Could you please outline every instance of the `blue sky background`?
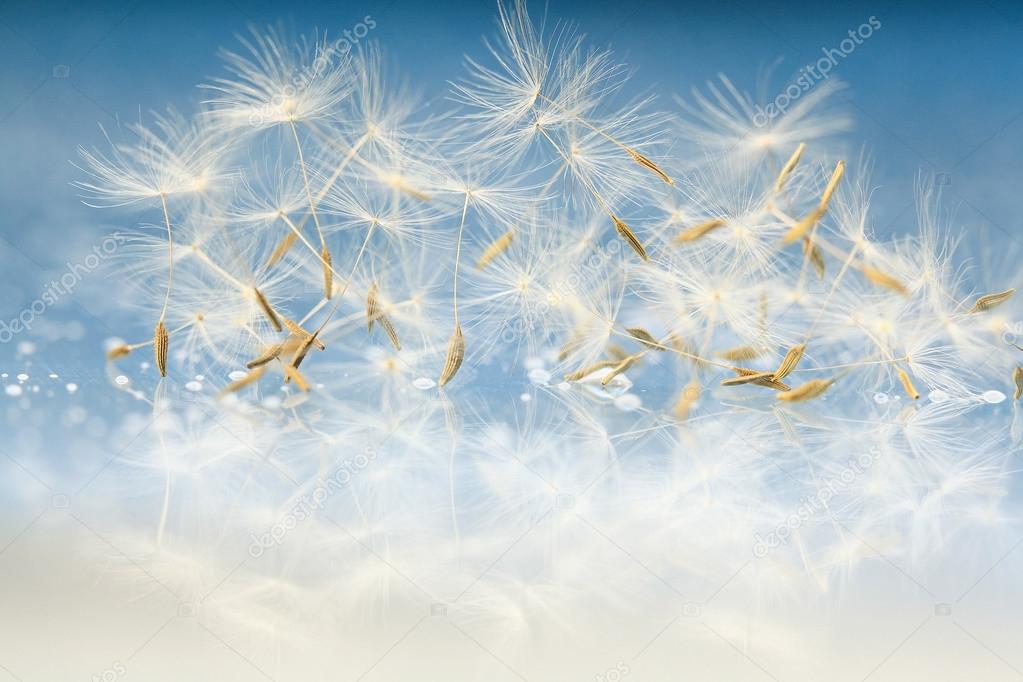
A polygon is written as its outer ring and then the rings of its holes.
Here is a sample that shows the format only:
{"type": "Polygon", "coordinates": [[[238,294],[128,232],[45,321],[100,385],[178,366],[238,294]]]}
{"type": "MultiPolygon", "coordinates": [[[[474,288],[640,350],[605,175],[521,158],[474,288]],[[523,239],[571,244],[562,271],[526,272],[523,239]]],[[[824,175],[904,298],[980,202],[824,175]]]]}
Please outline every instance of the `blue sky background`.
{"type": "MultiPolygon", "coordinates": [[[[726,72],[741,88],[754,90],[759,70],[782,58],[771,88],[779,93],[800,67],[819,58],[822,48],[837,47],[848,31],[876,16],[883,26],[833,71],[850,86],[842,96],[857,125],[849,137],[854,148],[861,145],[876,158],[878,232],[914,230],[913,185],[917,172],[947,173],[946,199],[972,240],[1009,244],[1023,238],[1023,213],[1018,209],[1020,152],[1023,148],[1023,56],[1023,6],[1010,0],[953,4],[900,2],[801,3],[740,0],[721,2],[643,2],[550,0],[530,4],[534,16],[546,11],[549,22],[571,20],[598,45],[608,45],[636,71],[634,89],[657,93],[666,109],[675,106],[671,98],[726,72]]],[[[171,105],[188,112],[201,95],[195,85],[220,72],[216,49],[236,45],[234,36],[252,23],[290,22],[298,31],[325,30],[336,35],[372,14],[377,24],[370,37],[381,42],[428,101],[445,97],[447,81],[461,76],[464,53],[482,54],[481,36],[494,34],[494,3],[396,2],[239,2],[211,5],[144,2],[45,2],[0,4],[0,252],[0,319],[11,319],[106,234],[131,221],[131,211],[99,211],[83,206],[70,184],[82,174],[71,165],[78,144],[104,146],[100,130],[171,105]]],[[[99,275],[87,278],[46,315],[35,335],[60,335],[75,342],[50,364],[81,368],[79,353],[101,366],[100,346],[128,293],[99,275]]],[[[0,359],[12,358],[15,344],[0,345],[0,359]]]]}

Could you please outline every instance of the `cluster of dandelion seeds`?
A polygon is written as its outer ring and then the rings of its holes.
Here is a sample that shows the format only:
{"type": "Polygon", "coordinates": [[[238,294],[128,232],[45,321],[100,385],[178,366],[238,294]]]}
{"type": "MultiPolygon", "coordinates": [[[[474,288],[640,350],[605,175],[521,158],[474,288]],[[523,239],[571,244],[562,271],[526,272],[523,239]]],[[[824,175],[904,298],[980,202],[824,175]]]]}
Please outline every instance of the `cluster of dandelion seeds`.
{"type": "MultiPolygon", "coordinates": [[[[292,41],[283,30],[256,31],[225,57],[225,73],[204,86],[207,97],[193,116],[162,115],[107,152],[83,151],[83,190],[92,204],[152,209],[122,261],[143,324],[154,336],[110,349],[112,364],[150,346],[161,378],[202,374],[217,385],[207,400],[253,442],[214,458],[201,454],[217,425],[165,430],[147,466],[160,471],[214,471],[259,455],[304,489],[346,453],[372,442],[376,454],[346,498],[333,501],[369,546],[405,538],[408,566],[447,555],[403,536],[416,514],[452,552],[495,554],[493,524],[512,529],[537,520],[542,502],[560,490],[587,491],[616,476],[617,517],[590,504],[588,513],[649,546],[664,570],[714,575],[737,544],[735,527],[755,531],[786,513],[770,473],[781,463],[804,484],[839,469],[851,449],[884,453],[865,484],[832,510],[853,514],[863,537],[902,521],[907,535],[940,525],[960,509],[989,505],[1004,445],[976,446],[968,457],[947,433],[959,421],[1023,390],[1023,356],[1013,334],[1021,313],[1015,266],[974,268],[957,251],[949,214],[926,178],[920,181],[916,233],[876,238],[868,161],[842,158],[847,121],[826,82],[805,103],[760,127],[752,123],[753,100],[725,79],[678,108],[650,98],[631,99],[627,69],[568,28],[539,27],[517,3],[499,7],[497,34],[452,88],[449,112],[426,114],[377,46],[339,54],[325,38],[292,41]],[[941,509],[925,504],[927,483],[960,481],[941,509]],[[922,497],[906,519],[887,514],[911,488],[922,497]],[[673,538],[696,533],[704,544],[682,553],[673,538]],[[522,390],[477,392],[503,383],[528,387],[522,390]],[[410,491],[421,492],[423,509],[412,508],[410,491]],[[660,500],[639,510],[629,500],[660,500]]],[[[802,530],[818,549],[771,558],[822,583],[850,557],[823,524],[802,530]]],[[[163,497],[158,546],[201,490],[174,500],[170,483],[156,486],[163,497]]],[[[295,500],[266,483],[265,500],[223,500],[265,520],[295,500]]],[[[986,432],[1018,443],[1023,424],[1016,404],[986,432]]],[[[443,591],[461,572],[417,577],[443,591]]],[[[332,532],[324,522],[301,545],[308,550],[332,532]]],[[[587,554],[582,539],[566,540],[563,553],[587,554]]],[[[150,403],[167,400],[158,386],[150,403]]]]}

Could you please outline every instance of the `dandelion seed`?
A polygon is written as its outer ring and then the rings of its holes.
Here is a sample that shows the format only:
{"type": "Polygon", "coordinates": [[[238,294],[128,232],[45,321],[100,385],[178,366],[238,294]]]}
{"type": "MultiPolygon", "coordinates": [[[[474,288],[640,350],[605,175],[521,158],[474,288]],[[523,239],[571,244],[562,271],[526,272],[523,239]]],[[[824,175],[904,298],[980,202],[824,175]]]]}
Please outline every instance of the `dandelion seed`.
{"type": "Polygon", "coordinates": [[[1013,381],[1015,385],[1014,400],[1018,401],[1023,395],[1023,367],[1017,366],[1013,373],[1013,381]]]}
{"type": "Polygon", "coordinates": [[[633,366],[638,360],[641,357],[640,354],[635,354],[627,357],[622,360],[616,365],[611,368],[611,371],[606,374],[601,381],[601,385],[606,387],[612,380],[620,374],[633,366]]]}
{"type": "Polygon", "coordinates": [[[774,380],[781,380],[794,370],[800,361],[806,348],[806,344],[798,344],[790,349],[787,353],[779,367],[773,374],[774,380]]]}
{"type": "Polygon", "coordinates": [[[367,295],[366,310],[368,329],[371,333],[375,321],[378,321],[396,350],[401,350],[401,345],[397,332],[390,320],[382,311],[379,305],[378,294],[379,289],[376,283],[372,283],[367,295]]]}
{"type": "Polygon", "coordinates": [[[793,389],[779,393],[778,398],[788,402],[800,402],[816,398],[824,394],[830,387],[834,383],[834,379],[813,379],[793,389]]]}
{"type": "Polygon", "coordinates": [[[121,344],[112,348],[107,352],[106,357],[108,361],[111,361],[128,356],[131,353],[132,349],[128,344],[121,344]]]}
{"type": "Polygon", "coordinates": [[[774,193],[780,192],[789,176],[797,165],[806,147],[806,143],[800,143],[794,152],[783,167],[776,180],[774,187],[774,193]]]}
{"type": "Polygon", "coordinates": [[[295,366],[288,364],[282,365],[287,379],[292,381],[304,392],[308,392],[310,388],[310,384],[303,374],[295,366]]]}
{"type": "Polygon", "coordinates": [[[227,385],[220,393],[221,396],[228,394],[237,392],[243,388],[256,382],[264,375],[267,369],[266,364],[253,368],[243,376],[227,385]]]}
{"type": "Polygon", "coordinates": [[[464,337],[460,325],[456,323],[455,329],[449,341],[444,365],[437,384],[442,387],[448,383],[455,375],[458,371],[464,359],[465,347],[464,337]]]}
{"type": "Polygon", "coordinates": [[[322,342],[318,340],[317,335],[305,329],[298,324],[288,318],[284,318],[283,321],[288,330],[297,337],[304,340],[311,339],[313,344],[320,350],[325,350],[325,346],[322,342]]]}
{"type": "Polygon", "coordinates": [[[921,396],[913,384],[909,374],[901,368],[896,368],[896,371],[904,390],[909,397],[914,400],[918,400],[921,396]]]}
{"type": "Polygon", "coordinates": [[[611,216],[615,224],[616,230],[621,237],[626,241],[641,258],[644,261],[648,261],[649,257],[645,249],[630,227],[616,216],[613,213],[611,216]]]}
{"type": "Polygon", "coordinates": [[[766,372],[749,370],[745,370],[744,372],[735,377],[729,378],[721,381],[721,386],[733,386],[742,385],[755,382],[759,380],[773,378],[773,373],[768,371],[766,372]]]}
{"type": "Polygon", "coordinates": [[[826,267],[821,251],[809,236],[803,238],[803,252],[813,266],[818,278],[824,278],[826,267]]]}
{"type": "Polygon", "coordinates": [[[655,173],[663,181],[669,185],[674,185],[674,180],[668,176],[665,172],[650,159],[631,148],[626,148],[627,153],[640,165],[655,173]]]}
{"type": "MultiPolygon", "coordinates": [[[[319,329],[317,331],[304,340],[295,352],[290,365],[297,370],[308,354],[313,345],[317,345],[322,350],[322,345],[317,340],[319,329]]],[[[286,384],[288,379],[286,376],[286,384]]]]}
{"type": "Polygon", "coordinates": [[[564,380],[570,382],[582,379],[602,369],[617,366],[622,360],[601,360],[586,366],[571,373],[564,375],[564,380]]]}
{"type": "Polygon", "coordinates": [[[279,318],[264,295],[259,289],[254,287],[253,290],[260,308],[273,328],[278,332],[284,331],[279,318]]]}
{"type": "Polygon", "coordinates": [[[274,250],[268,259],[266,265],[268,269],[274,266],[291,248],[297,239],[297,235],[293,232],[289,232],[285,236],[274,250]]]}
{"type": "Polygon", "coordinates": [[[899,280],[893,276],[870,266],[865,266],[861,268],[864,275],[871,283],[876,285],[896,292],[904,296],[909,294],[908,288],[899,280]]]}
{"type": "Polygon", "coordinates": [[[280,356],[284,348],[284,344],[279,343],[269,346],[261,355],[246,363],[246,368],[251,369],[263,366],[280,356]]]}
{"type": "Polygon", "coordinates": [[[321,259],[323,267],[324,297],[329,300],[333,295],[333,279],[332,258],[330,253],[326,246],[323,246],[321,252],[321,259]]]}
{"type": "Polygon", "coordinates": [[[739,367],[732,367],[738,376],[736,378],[724,380],[721,384],[726,386],[741,385],[748,383],[781,391],[786,391],[791,390],[789,386],[775,379],[772,372],[763,372],[763,371],[739,367]]]}
{"type": "Polygon", "coordinates": [[[763,350],[752,346],[740,346],[733,348],[718,352],[718,356],[726,360],[733,362],[746,361],[755,359],[759,357],[763,354],[763,350]]]}
{"type": "Polygon", "coordinates": [[[968,313],[976,313],[989,310],[1003,303],[1013,296],[1015,292],[1014,287],[1002,292],[985,295],[978,298],[968,313]]]}
{"type": "Polygon", "coordinates": [[[685,243],[694,241],[699,239],[713,231],[722,227],[727,224],[725,220],[721,218],[714,218],[687,229],[680,233],[675,238],[675,243],[685,243]]]}
{"type": "Polygon", "coordinates": [[[167,361],[169,345],[169,334],[162,319],[155,326],[153,345],[156,365],[162,378],[167,376],[167,361]]]}
{"type": "Polygon", "coordinates": [[[782,244],[789,244],[802,237],[824,216],[827,211],[830,200],[844,172],[844,161],[839,161],[836,166],[817,207],[790,229],[782,238],[782,244]]]}
{"type": "Polygon", "coordinates": [[[367,327],[367,331],[371,333],[375,321],[379,318],[380,312],[378,301],[378,285],[374,282],[369,288],[367,295],[366,305],[367,327]]]}
{"type": "Polygon", "coordinates": [[[515,235],[515,229],[510,229],[495,240],[486,248],[477,262],[476,267],[478,270],[482,270],[494,260],[498,256],[509,248],[515,235]]]}
{"type": "Polygon", "coordinates": [[[606,349],[608,354],[613,358],[614,362],[619,362],[630,355],[627,349],[618,344],[609,344],[606,349]]]}
{"type": "Polygon", "coordinates": [[[680,420],[686,420],[691,412],[692,407],[699,396],[700,390],[700,383],[694,380],[687,384],[680,394],[675,404],[673,411],[674,415],[680,420]]]}
{"type": "Polygon", "coordinates": [[[640,343],[654,350],[661,351],[667,350],[666,346],[660,343],[650,332],[643,328],[638,327],[626,328],[627,332],[640,343]]]}
{"type": "Polygon", "coordinates": [[[389,318],[385,315],[380,318],[380,323],[395,350],[401,350],[401,344],[396,330],[389,318]]]}

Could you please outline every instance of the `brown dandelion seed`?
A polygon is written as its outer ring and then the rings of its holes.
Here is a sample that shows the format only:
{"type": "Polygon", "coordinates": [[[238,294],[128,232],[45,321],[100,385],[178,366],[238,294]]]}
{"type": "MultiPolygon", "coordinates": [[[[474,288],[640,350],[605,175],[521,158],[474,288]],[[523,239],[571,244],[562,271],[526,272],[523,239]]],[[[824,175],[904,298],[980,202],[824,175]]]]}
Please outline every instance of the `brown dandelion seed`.
{"type": "Polygon", "coordinates": [[[570,382],[577,381],[586,377],[601,369],[616,366],[621,360],[601,360],[586,366],[564,376],[564,380],[570,382]]]}
{"type": "Polygon", "coordinates": [[[265,373],[267,369],[266,364],[254,368],[244,376],[239,379],[232,382],[223,389],[220,394],[221,396],[239,391],[243,388],[258,381],[265,373]]]}
{"type": "Polygon", "coordinates": [[[726,220],[722,218],[714,218],[698,224],[679,233],[674,240],[677,243],[685,243],[694,241],[703,237],[709,233],[726,225],[726,220]]]}
{"type": "Polygon", "coordinates": [[[627,148],[627,151],[634,161],[656,174],[661,180],[670,185],[674,185],[674,180],[670,177],[656,164],[651,160],[637,151],[631,148],[627,148]]]}
{"type": "Polygon", "coordinates": [[[893,276],[875,268],[868,266],[863,266],[862,271],[867,280],[876,285],[896,292],[904,296],[909,294],[908,288],[899,280],[893,276]]]}
{"type": "Polygon", "coordinates": [[[834,383],[834,379],[813,379],[793,389],[779,393],[778,398],[788,402],[800,402],[816,398],[824,394],[830,387],[834,383]]]}
{"type": "Polygon", "coordinates": [[[979,297],[969,311],[969,313],[976,313],[986,311],[1003,303],[1013,296],[1015,292],[1015,288],[1011,288],[1005,291],[997,293],[989,294],[979,297]]]}
{"type": "Polygon", "coordinates": [[[303,392],[308,392],[310,388],[310,383],[302,373],[295,366],[288,364],[281,365],[285,373],[286,379],[293,381],[303,392]]]}
{"type": "Polygon", "coordinates": [[[605,375],[601,381],[601,386],[606,386],[616,377],[620,374],[633,366],[638,360],[641,355],[637,354],[626,357],[613,367],[609,373],[605,375]]]}
{"type": "Polygon", "coordinates": [[[112,348],[106,353],[106,358],[109,362],[129,355],[132,350],[131,346],[125,344],[121,344],[112,348]]]}
{"type": "Polygon", "coordinates": [[[806,147],[806,143],[800,143],[796,149],[781,170],[775,182],[774,188],[774,192],[779,192],[783,187],[789,176],[798,164],[803,153],[806,147]]]}
{"type": "Polygon", "coordinates": [[[680,394],[673,409],[674,415],[680,420],[684,420],[688,418],[692,407],[699,396],[700,392],[700,383],[694,380],[687,384],[680,394]]]}
{"type": "Polygon", "coordinates": [[[761,371],[750,371],[750,373],[743,373],[736,376],[721,381],[721,386],[734,386],[743,385],[756,382],[763,379],[772,379],[773,373],[769,371],[765,372],[761,371]]]}
{"type": "Polygon", "coordinates": [[[823,278],[826,270],[825,262],[822,254],[820,250],[809,236],[803,238],[803,252],[813,266],[818,278],[823,278]]]}
{"type": "Polygon", "coordinates": [[[802,237],[824,216],[827,211],[830,200],[836,189],[844,173],[844,161],[838,161],[830,179],[823,193],[819,204],[785,234],[782,239],[782,244],[789,244],[802,237]]]}
{"type": "Polygon", "coordinates": [[[373,325],[380,315],[380,310],[378,300],[378,285],[374,282],[370,287],[367,296],[366,305],[367,327],[367,332],[372,332],[373,325]]]}
{"type": "Polygon", "coordinates": [[[643,345],[654,350],[662,351],[667,350],[666,346],[660,343],[650,332],[643,328],[639,327],[626,328],[626,330],[633,338],[643,345]]]}
{"type": "Polygon", "coordinates": [[[297,234],[293,232],[288,232],[272,253],[267,262],[265,267],[269,268],[276,264],[288,252],[295,242],[297,238],[297,234]]]}
{"type": "Polygon", "coordinates": [[[167,361],[169,346],[169,334],[162,320],[159,320],[155,328],[153,343],[156,365],[162,378],[167,375],[167,361]]]}
{"type": "Polygon", "coordinates": [[[1017,366],[1013,373],[1013,381],[1015,385],[1014,400],[1019,400],[1023,395],[1023,367],[1017,366]]]}
{"type": "Polygon", "coordinates": [[[283,327],[279,318],[264,295],[259,289],[254,287],[253,289],[259,306],[273,328],[278,332],[282,331],[283,327]]]}
{"type": "Polygon", "coordinates": [[[316,338],[316,334],[310,332],[288,318],[284,318],[283,322],[291,333],[300,339],[306,340],[312,337],[313,339],[313,344],[320,350],[325,350],[325,345],[316,338]]]}
{"type": "Polygon", "coordinates": [[[614,362],[619,362],[630,355],[627,349],[618,344],[608,344],[606,351],[608,355],[610,355],[614,362]]]}
{"type": "Polygon", "coordinates": [[[781,380],[794,370],[800,361],[806,348],[806,344],[798,344],[790,348],[777,370],[773,374],[774,380],[781,380]]]}
{"type": "Polygon", "coordinates": [[[920,394],[916,389],[912,382],[911,378],[907,372],[900,368],[896,368],[896,371],[904,390],[909,397],[914,400],[918,400],[920,398],[920,394]]]}
{"type": "Polygon", "coordinates": [[[504,233],[491,243],[483,252],[476,264],[478,271],[483,269],[502,253],[510,247],[516,232],[514,228],[504,233]]]}
{"type": "MultiPolygon", "coordinates": [[[[308,354],[311,348],[315,345],[322,350],[322,345],[317,339],[319,331],[304,339],[297,349],[291,361],[290,365],[296,369],[300,366],[308,354]]],[[[289,378],[286,377],[285,383],[287,383],[289,378]]]]}
{"type": "Polygon", "coordinates": [[[445,361],[438,383],[442,387],[448,383],[455,375],[458,371],[464,359],[465,347],[464,337],[461,329],[460,324],[456,324],[454,332],[449,341],[445,361]]]}
{"type": "Polygon", "coordinates": [[[249,369],[264,366],[276,358],[279,357],[283,350],[284,344],[277,343],[270,346],[260,355],[246,363],[246,367],[249,369]]]}
{"type": "Polygon", "coordinates": [[[644,261],[648,261],[649,257],[644,247],[635,234],[628,225],[612,213],[611,216],[615,224],[617,233],[626,241],[641,258],[644,261]]]}
{"type": "Polygon", "coordinates": [[[718,356],[732,362],[745,361],[755,359],[762,355],[762,349],[751,346],[739,346],[733,348],[718,352],[718,356]]]}
{"type": "Polygon", "coordinates": [[[333,279],[332,258],[330,253],[326,246],[322,246],[321,259],[323,266],[324,295],[327,300],[331,299],[333,294],[333,279]]]}
{"type": "Polygon", "coordinates": [[[380,317],[380,324],[383,328],[391,343],[395,350],[401,350],[401,343],[395,328],[388,317],[385,315],[380,317]]]}

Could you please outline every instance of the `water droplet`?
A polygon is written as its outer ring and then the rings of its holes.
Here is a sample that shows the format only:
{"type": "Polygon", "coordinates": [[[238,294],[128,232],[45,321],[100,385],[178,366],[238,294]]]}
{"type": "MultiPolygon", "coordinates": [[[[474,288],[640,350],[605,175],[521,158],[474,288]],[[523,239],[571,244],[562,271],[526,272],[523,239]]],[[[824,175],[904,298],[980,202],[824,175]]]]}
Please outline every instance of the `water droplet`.
{"type": "Polygon", "coordinates": [[[994,390],[990,390],[984,392],[981,396],[982,400],[990,404],[997,404],[1002,402],[1006,399],[1006,395],[1000,391],[994,390]]]}
{"type": "Polygon", "coordinates": [[[633,411],[638,409],[642,406],[642,402],[639,396],[630,393],[626,393],[618,397],[614,401],[614,405],[619,409],[625,411],[633,411]]]}
{"type": "Polygon", "coordinates": [[[114,380],[117,385],[121,386],[125,386],[130,383],[130,379],[126,376],[122,375],[118,375],[114,380]]]}
{"type": "Polygon", "coordinates": [[[194,392],[202,391],[203,388],[203,384],[197,381],[190,381],[185,384],[186,390],[194,392]]]}
{"type": "Polygon", "coordinates": [[[205,379],[204,375],[200,374],[197,375],[193,378],[197,381],[201,382],[205,379]]]}
{"type": "Polygon", "coordinates": [[[50,373],[48,376],[48,378],[53,379],[57,379],[59,378],[58,374],[54,373],[50,373]]]}
{"type": "Polygon", "coordinates": [[[7,395],[13,397],[22,395],[22,387],[16,384],[12,384],[5,387],[5,391],[7,395]]]}
{"type": "Polygon", "coordinates": [[[20,373],[15,377],[17,378],[19,382],[24,382],[28,380],[30,378],[28,374],[24,373],[20,373]]]}
{"type": "Polygon", "coordinates": [[[883,405],[888,403],[890,399],[889,395],[885,393],[876,393],[873,397],[875,403],[883,405]]]}
{"type": "Polygon", "coordinates": [[[74,383],[68,383],[65,387],[68,393],[73,394],[78,391],[78,385],[74,383]]]}
{"type": "Polygon", "coordinates": [[[928,397],[932,402],[938,403],[942,403],[948,400],[950,396],[944,391],[940,389],[936,389],[929,394],[928,397]]]}
{"type": "Polygon", "coordinates": [[[551,378],[551,374],[547,371],[541,368],[534,368],[529,371],[527,375],[530,381],[534,383],[547,384],[551,378]]]}
{"type": "Polygon", "coordinates": [[[520,400],[523,402],[529,402],[532,400],[532,396],[528,393],[524,393],[520,395],[520,400]]]}
{"type": "Polygon", "coordinates": [[[232,381],[237,381],[247,376],[247,372],[239,370],[235,370],[229,373],[228,378],[232,381]]]}
{"type": "Polygon", "coordinates": [[[421,390],[427,390],[435,386],[437,384],[432,380],[425,377],[421,377],[416,379],[412,382],[414,387],[421,390]]]}

